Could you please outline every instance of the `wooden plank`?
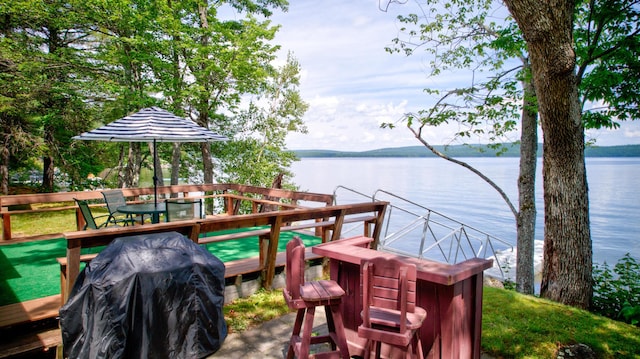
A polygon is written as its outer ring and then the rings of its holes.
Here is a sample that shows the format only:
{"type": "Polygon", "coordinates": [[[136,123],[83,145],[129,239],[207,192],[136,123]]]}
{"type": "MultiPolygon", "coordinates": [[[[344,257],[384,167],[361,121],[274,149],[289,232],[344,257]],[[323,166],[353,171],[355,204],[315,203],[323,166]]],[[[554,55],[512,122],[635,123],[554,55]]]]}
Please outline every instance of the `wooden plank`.
{"type": "Polygon", "coordinates": [[[60,303],[61,303],[60,295],[53,295],[51,296],[3,306],[0,307],[0,327],[4,327],[57,317],[59,314],[60,303]]]}
{"type": "Polygon", "coordinates": [[[38,350],[46,350],[62,345],[61,330],[58,328],[35,333],[29,333],[14,339],[7,343],[0,344],[0,358],[10,358],[10,357],[38,350]]]}
{"type": "Polygon", "coordinates": [[[265,235],[270,233],[270,229],[266,228],[267,229],[252,230],[226,234],[207,236],[209,237],[202,237],[198,239],[198,244],[205,244],[225,241],[243,238],[257,236],[265,235]]]}
{"type": "Polygon", "coordinates": [[[13,210],[9,211],[8,209],[1,214],[7,214],[15,214],[36,213],[49,212],[58,211],[73,210],[77,208],[76,206],[61,206],[59,207],[50,207],[33,209],[21,210],[13,210]]]}
{"type": "MultiPolygon", "coordinates": [[[[252,257],[233,261],[225,262],[225,278],[230,278],[241,275],[258,272],[263,270],[259,257],[252,257]]],[[[277,268],[286,266],[286,252],[279,252],[276,257],[275,266],[277,268]]],[[[313,254],[311,247],[307,247],[305,250],[305,260],[309,261],[321,258],[323,257],[314,253],[313,254]]]]}

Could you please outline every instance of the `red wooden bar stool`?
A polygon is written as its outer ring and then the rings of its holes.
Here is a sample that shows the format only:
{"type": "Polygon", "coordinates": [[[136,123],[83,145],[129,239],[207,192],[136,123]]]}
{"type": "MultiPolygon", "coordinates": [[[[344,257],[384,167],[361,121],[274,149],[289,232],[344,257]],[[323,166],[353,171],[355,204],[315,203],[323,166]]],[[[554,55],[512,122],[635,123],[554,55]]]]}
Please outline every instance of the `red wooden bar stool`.
{"type": "Polygon", "coordinates": [[[296,236],[286,245],[286,287],[282,292],[290,310],[297,310],[296,319],[288,348],[287,359],[292,359],[296,355],[299,359],[314,358],[350,358],[341,314],[341,300],[345,293],[343,289],[333,280],[325,280],[305,282],[304,277],[305,261],[304,257],[305,249],[301,239],[296,236]],[[312,336],[313,323],[316,306],[324,306],[327,320],[328,335],[318,336],[312,336]],[[325,352],[309,355],[310,344],[330,343],[332,351],[325,352]]]}
{"type": "MultiPolygon", "coordinates": [[[[371,344],[375,343],[376,358],[380,358],[381,342],[403,350],[406,358],[423,358],[422,346],[419,333],[427,314],[424,309],[416,305],[416,286],[417,274],[415,265],[403,262],[397,259],[389,259],[382,257],[378,257],[367,260],[363,259],[361,263],[361,272],[363,303],[363,310],[361,314],[363,322],[358,328],[358,336],[368,339],[365,348],[365,359],[369,358],[371,350],[371,344]]],[[[393,354],[392,357],[397,358],[399,354],[393,354]]]]}

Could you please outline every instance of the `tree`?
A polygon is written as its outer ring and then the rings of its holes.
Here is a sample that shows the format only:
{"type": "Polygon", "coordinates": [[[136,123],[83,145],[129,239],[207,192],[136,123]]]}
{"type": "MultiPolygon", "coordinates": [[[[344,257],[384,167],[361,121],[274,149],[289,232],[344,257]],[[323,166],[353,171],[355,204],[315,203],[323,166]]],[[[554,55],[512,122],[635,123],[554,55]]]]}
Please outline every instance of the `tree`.
{"type": "Polygon", "coordinates": [[[288,169],[295,158],[294,152],[286,151],[285,140],[288,133],[293,132],[307,133],[302,118],[308,106],[301,98],[298,90],[300,65],[290,52],[286,64],[282,67],[273,71],[261,93],[255,100],[250,103],[248,109],[240,114],[237,122],[239,129],[232,144],[226,147],[222,155],[224,182],[241,183],[257,186],[269,187],[275,178],[279,178],[284,175],[291,175],[288,169]]]}
{"type": "MultiPolygon", "coordinates": [[[[38,149],[48,156],[43,167],[50,169],[61,166],[78,180],[89,173],[104,167],[118,173],[118,186],[137,186],[143,164],[152,154],[141,151],[140,144],[87,143],[69,140],[72,136],[122,117],[143,107],[160,105],[181,116],[193,118],[202,125],[231,138],[241,129],[238,121],[244,99],[250,96],[263,95],[275,73],[272,62],[279,47],[272,43],[278,28],[267,21],[258,21],[254,16],[270,17],[272,9],[286,9],[286,0],[208,2],[199,0],[175,1],[137,1],[62,0],[43,3],[31,0],[19,0],[0,8],[0,77],[12,82],[0,83],[1,116],[19,125],[1,126],[12,130],[23,129],[29,136],[19,137],[31,141],[20,145],[28,147],[38,143],[38,149]],[[233,20],[224,20],[219,17],[221,7],[238,12],[233,20]],[[13,106],[28,98],[30,106],[13,106]]],[[[213,182],[215,170],[210,148],[215,145],[216,153],[224,149],[224,144],[206,145],[200,147],[202,161],[198,160],[193,145],[158,148],[162,160],[171,158],[173,183],[177,182],[179,171],[196,163],[204,163],[205,182],[213,182]]],[[[0,166],[0,176],[7,179],[9,168],[19,150],[15,141],[4,141],[0,166]]],[[[274,141],[274,150],[263,152],[274,156],[272,163],[286,164],[291,154],[283,150],[284,141],[274,141]]],[[[5,130],[2,139],[11,138],[15,132],[5,130]]]]}
{"type": "MultiPolygon", "coordinates": [[[[579,86],[580,109],[584,115],[582,119],[586,128],[617,127],[616,121],[637,118],[638,113],[637,104],[640,97],[640,88],[637,84],[639,64],[638,49],[640,40],[638,26],[638,1],[583,1],[576,3],[574,37],[578,67],[576,73],[576,79],[579,86]],[[600,107],[592,106],[592,103],[601,103],[600,107]]],[[[455,29],[457,35],[460,27],[472,30],[480,25],[480,29],[492,30],[481,22],[483,17],[471,17],[474,1],[454,2],[446,7],[450,10],[456,5],[465,4],[463,11],[450,11],[453,15],[438,15],[436,24],[422,28],[443,30],[442,20],[456,19],[458,26],[445,27],[449,30],[455,29]],[[471,19],[460,26],[460,19],[471,19]]],[[[467,38],[473,35],[482,39],[482,31],[459,31],[465,35],[452,37],[458,46],[441,56],[456,64],[466,66],[473,64],[472,57],[458,55],[467,55],[469,50],[460,50],[458,40],[467,38]]],[[[497,31],[491,31],[498,35],[489,48],[507,49],[509,44],[520,43],[520,30],[508,22],[497,31]]],[[[533,91],[533,82],[524,80],[522,87],[524,98],[522,124],[521,145],[535,151],[534,143],[525,144],[525,127],[536,126],[524,116],[535,107],[535,99],[525,93],[533,91]]],[[[523,195],[534,192],[521,191],[522,185],[526,183],[522,174],[519,179],[520,207],[520,214],[523,214],[523,195]]],[[[473,47],[471,53],[483,59],[489,56],[484,53],[485,46],[481,44],[473,47]]],[[[520,225],[529,221],[518,222],[518,246],[521,250],[520,225]]],[[[520,56],[524,69],[528,66],[527,56],[520,56]]],[[[521,157],[521,168],[529,162],[521,157]]],[[[522,259],[519,249],[518,262],[522,259]]],[[[528,136],[528,141],[532,140],[534,136],[528,136]]],[[[487,63],[485,59],[479,63],[487,63]]],[[[530,157],[531,162],[536,157],[530,157]]]]}
{"type": "Polygon", "coordinates": [[[638,1],[611,0],[546,3],[524,0],[507,0],[506,4],[522,32],[530,55],[544,138],[543,172],[545,212],[545,252],[541,296],[567,304],[588,308],[591,297],[592,252],[589,222],[588,191],[584,158],[584,127],[617,127],[616,121],[637,118],[640,89],[637,85],[640,61],[638,54],[640,27],[638,1]],[[583,108],[588,101],[601,101],[605,106],[583,112],[583,108]]]}
{"type": "Polygon", "coordinates": [[[20,68],[21,64],[26,60],[22,42],[15,38],[13,19],[8,16],[3,16],[0,25],[0,141],[0,194],[5,195],[9,193],[9,171],[28,163],[31,157],[26,155],[34,152],[38,153],[41,146],[37,133],[38,125],[34,117],[33,112],[37,104],[32,95],[32,83],[20,68]]]}
{"type": "Polygon", "coordinates": [[[4,20],[3,27],[3,47],[11,52],[3,52],[13,58],[13,74],[20,74],[12,78],[18,81],[12,83],[31,100],[30,106],[18,105],[24,109],[21,116],[29,116],[38,123],[42,142],[41,153],[43,157],[43,191],[50,192],[54,190],[54,167],[65,167],[65,159],[69,151],[70,138],[74,129],[82,127],[87,121],[77,113],[84,111],[85,105],[80,95],[86,77],[82,70],[83,60],[78,56],[79,52],[78,46],[83,37],[82,32],[77,29],[77,13],[68,10],[68,2],[64,1],[37,2],[26,0],[12,2],[2,7],[1,15],[4,20]],[[66,16],[58,16],[63,10],[66,16]]]}
{"type": "MultiPolygon", "coordinates": [[[[508,22],[500,25],[489,21],[494,12],[492,0],[475,0],[447,1],[440,9],[438,0],[432,0],[422,5],[422,16],[415,15],[399,16],[400,22],[408,26],[419,26],[418,30],[400,28],[409,35],[407,40],[393,39],[397,47],[386,49],[391,52],[401,51],[408,55],[413,54],[417,48],[424,48],[431,56],[431,76],[438,76],[450,70],[471,69],[470,84],[466,87],[444,90],[429,87],[426,92],[439,97],[433,107],[405,116],[406,124],[416,138],[435,154],[468,169],[483,179],[497,191],[511,210],[516,221],[517,237],[516,287],[520,292],[534,294],[534,267],[533,263],[536,213],[535,200],[535,179],[537,155],[537,117],[528,60],[523,42],[516,28],[510,27],[508,22]],[[518,178],[519,208],[515,207],[504,191],[493,181],[468,163],[454,159],[436,150],[422,134],[426,126],[436,126],[454,121],[460,124],[461,129],[454,136],[461,139],[487,135],[493,141],[498,141],[514,131],[518,119],[521,124],[520,139],[520,174],[518,178]],[[514,58],[519,60],[515,63],[507,61],[514,58]]],[[[499,148],[502,144],[493,142],[492,147],[499,148]]]]}
{"type": "Polygon", "coordinates": [[[640,0],[607,0],[591,1],[581,0],[576,2],[574,32],[575,47],[577,62],[576,76],[579,87],[580,104],[583,110],[582,117],[586,128],[615,128],[619,126],[617,121],[640,119],[638,104],[640,97],[640,87],[638,83],[640,76],[640,0]]]}
{"type": "Polygon", "coordinates": [[[592,249],[590,235],[588,194],[584,156],[584,126],[582,121],[576,72],[576,59],[573,40],[573,20],[575,3],[571,1],[552,3],[529,0],[505,0],[506,4],[523,34],[529,52],[538,106],[543,132],[543,177],[545,212],[545,237],[543,277],[541,287],[541,296],[563,303],[588,309],[592,291],[591,286],[592,249]]]}

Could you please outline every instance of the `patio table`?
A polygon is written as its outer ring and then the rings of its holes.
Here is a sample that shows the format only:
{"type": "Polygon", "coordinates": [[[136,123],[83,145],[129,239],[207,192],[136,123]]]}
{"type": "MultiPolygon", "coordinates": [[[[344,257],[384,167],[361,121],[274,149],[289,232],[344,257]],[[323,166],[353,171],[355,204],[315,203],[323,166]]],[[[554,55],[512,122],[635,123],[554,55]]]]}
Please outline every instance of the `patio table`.
{"type": "Polygon", "coordinates": [[[144,203],[142,204],[130,204],[118,207],[117,210],[122,213],[137,215],[140,215],[142,219],[140,224],[144,224],[144,215],[146,214],[151,215],[152,223],[159,223],[159,215],[166,212],[166,207],[165,203],[144,203]]]}

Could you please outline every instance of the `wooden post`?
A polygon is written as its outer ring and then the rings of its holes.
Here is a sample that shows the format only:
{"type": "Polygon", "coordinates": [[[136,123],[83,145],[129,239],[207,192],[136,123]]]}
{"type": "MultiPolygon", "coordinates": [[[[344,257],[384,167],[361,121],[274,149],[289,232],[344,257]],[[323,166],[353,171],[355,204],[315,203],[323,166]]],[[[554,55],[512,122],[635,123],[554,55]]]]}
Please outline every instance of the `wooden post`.
{"type": "Polygon", "coordinates": [[[79,274],[80,262],[81,248],[81,244],[79,240],[68,240],[67,245],[67,256],[66,279],[66,287],[62,289],[61,295],[63,303],[66,303],[69,297],[72,288],[79,274]]]}
{"type": "Polygon", "coordinates": [[[78,231],[83,230],[86,223],[79,207],[77,207],[75,213],[76,211],[76,227],[78,231]]]}
{"type": "Polygon", "coordinates": [[[193,224],[191,231],[188,235],[188,236],[193,242],[197,244],[199,243],[200,231],[201,224],[198,222],[193,224]]]}
{"type": "Polygon", "coordinates": [[[263,287],[268,289],[271,288],[275,274],[275,265],[278,249],[278,245],[280,233],[280,228],[282,224],[282,216],[275,216],[271,225],[270,237],[269,238],[269,243],[267,251],[267,263],[266,270],[262,272],[264,273],[263,280],[263,287]]]}
{"type": "Polygon", "coordinates": [[[5,209],[8,209],[5,207],[1,216],[2,216],[3,220],[3,224],[2,239],[5,241],[11,240],[11,226],[10,215],[8,212],[4,212],[5,209]]]}
{"type": "Polygon", "coordinates": [[[270,238],[270,234],[265,234],[267,235],[260,235],[259,238],[259,260],[261,268],[263,269],[267,267],[267,262],[269,246],[270,238]]]}
{"type": "MultiPolygon", "coordinates": [[[[377,249],[379,243],[380,235],[382,230],[382,226],[384,222],[384,218],[386,214],[387,203],[384,202],[378,206],[377,217],[375,221],[373,232],[371,236],[374,240],[371,244],[371,249],[377,249]]],[[[365,222],[365,226],[367,225],[365,222]]]]}
{"type": "Polygon", "coordinates": [[[226,197],[226,203],[227,209],[226,207],[227,215],[231,216],[232,214],[233,216],[234,206],[234,201],[232,197],[226,197]]]}
{"type": "Polygon", "coordinates": [[[346,211],[347,210],[343,209],[336,215],[332,236],[331,241],[336,241],[340,239],[340,236],[342,228],[346,211]]]}

